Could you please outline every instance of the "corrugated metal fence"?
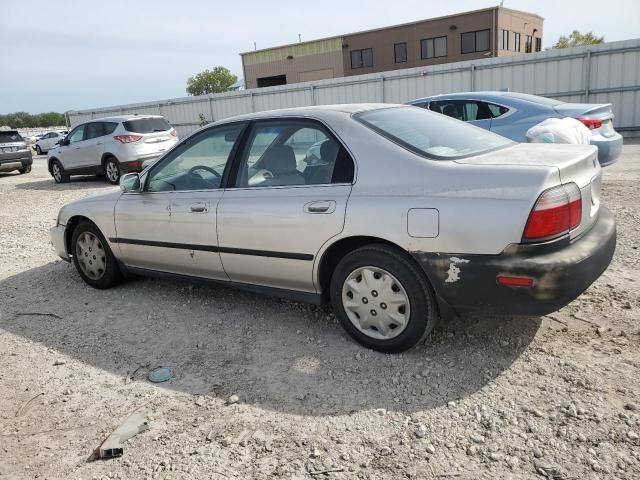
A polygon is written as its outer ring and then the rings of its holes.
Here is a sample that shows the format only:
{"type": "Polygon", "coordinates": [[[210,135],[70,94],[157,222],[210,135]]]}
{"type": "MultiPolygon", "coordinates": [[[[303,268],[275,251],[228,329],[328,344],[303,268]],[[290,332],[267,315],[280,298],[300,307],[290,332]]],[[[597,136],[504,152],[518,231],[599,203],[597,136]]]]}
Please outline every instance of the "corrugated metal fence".
{"type": "Polygon", "coordinates": [[[373,102],[402,103],[415,98],[448,92],[494,90],[504,89],[547,96],[570,102],[599,103],[613,103],[615,116],[614,124],[618,130],[640,130],[640,39],[567,49],[558,49],[510,57],[492,58],[303,83],[226,93],[69,112],[71,127],[91,119],[120,114],[160,114],[176,127],[181,137],[198,128],[203,116],[209,122],[245,113],[291,107],[327,104],[373,102]]]}

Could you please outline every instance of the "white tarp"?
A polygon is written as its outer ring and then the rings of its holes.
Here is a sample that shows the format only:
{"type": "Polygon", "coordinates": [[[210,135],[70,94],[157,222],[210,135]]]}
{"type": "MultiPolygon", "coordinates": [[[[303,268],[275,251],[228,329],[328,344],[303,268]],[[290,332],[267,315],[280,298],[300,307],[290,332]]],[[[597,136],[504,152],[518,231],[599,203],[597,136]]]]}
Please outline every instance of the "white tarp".
{"type": "Polygon", "coordinates": [[[573,118],[566,117],[561,119],[555,118],[549,118],[530,128],[526,134],[527,142],[532,143],[551,143],[574,144],[590,144],[591,131],[581,122],[573,118]]]}

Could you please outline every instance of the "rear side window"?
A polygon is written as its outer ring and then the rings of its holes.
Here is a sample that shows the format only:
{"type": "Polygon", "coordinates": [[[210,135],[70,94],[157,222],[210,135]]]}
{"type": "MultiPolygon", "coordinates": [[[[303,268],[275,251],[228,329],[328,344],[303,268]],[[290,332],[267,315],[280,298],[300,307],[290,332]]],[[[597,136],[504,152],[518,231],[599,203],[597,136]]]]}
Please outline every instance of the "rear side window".
{"type": "Polygon", "coordinates": [[[171,126],[164,118],[153,117],[149,118],[144,118],[134,119],[123,122],[123,126],[128,132],[145,134],[149,133],[160,132],[171,130],[171,126]]]}
{"type": "Polygon", "coordinates": [[[368,111],[354,115],[354,118],[386,138],[419,155],[436,159],[455,159],[484,153],[511,145],[512,141],[483,129],[463,123],[443,115],[437,115],[427,110],[408,107],[395,107],[368,111]]]}
{"type": "Polygon", "coordinates": [[[493,118],[496,118],[508,112],[508,108],[503,106],[490,103],[487,103],[487,106],[493,118]]]}
{"type": "Polygon", "coordinates": [[[85,129],[86,133],[85,139],[87,140],[92,139],[103,136],[103,122],[94,122],[86,125],[85,129]]]}
{"type": "Polygon", "coordinates": [[[20,142],[25,141],[17,131],[0,131],[0,143],[20,142]]]}
{"type": "Polygon", "coordinates": [[[103,122],[104,135],[108,135],[114,132],[118,125],[117,123],[113,122],[103,122]]]}

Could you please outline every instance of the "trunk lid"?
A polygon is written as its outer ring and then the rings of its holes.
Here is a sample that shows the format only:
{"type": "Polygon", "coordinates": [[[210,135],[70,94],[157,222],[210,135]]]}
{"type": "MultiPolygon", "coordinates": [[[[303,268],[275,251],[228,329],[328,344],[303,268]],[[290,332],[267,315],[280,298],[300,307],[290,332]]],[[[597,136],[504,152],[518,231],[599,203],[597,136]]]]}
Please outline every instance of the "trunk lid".
{"type": "Polygon", "coordinates": [[[594,134],[599,134],[605,137],[609,137],[615,134],[612,121],[613,121],[614,115],[612,108],[612,104],[589,104],[565,103],[552,108],[562,116],[577,118],[575,119],[583,118],[602,121],[600,127],[591,129],[594,134]]]}
{"type": "Polygon", "coordinates": [[[582,198],[582,220],[580,226],[571,232],[571,238],[578,236],[588,229],[596,219],[600,204],[601,176],[601,168],[597,158],[597,148],[590,145],[552,144],[528,144],[524,143],[478,156],[455,160],[459,163],[478,165],[500,165],[519,166],[523,168],[538,167],[546,167],[557,170],[562,184],[573,182],[577,184],[580,189],[582,198]]]}

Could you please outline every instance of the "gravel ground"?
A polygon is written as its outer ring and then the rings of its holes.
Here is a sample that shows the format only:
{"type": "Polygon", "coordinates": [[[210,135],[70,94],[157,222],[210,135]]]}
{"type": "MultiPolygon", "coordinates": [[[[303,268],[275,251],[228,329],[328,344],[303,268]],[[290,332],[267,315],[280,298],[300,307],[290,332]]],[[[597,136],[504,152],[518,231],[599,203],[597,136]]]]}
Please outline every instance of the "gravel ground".
{"type": "Polygon", "coordinates": [[[390,356],[366,350],[351,342],[332,316],[314,307],[216,287],[140,278],[104,292],[85,286],[71,265],[56,259],[48,242],[48,230],[63,203],[108,188],[103,181],[87,178],[55,186],[40,157],[29,175],[0,174],[0,478],[99,479],[185,478],[476,479],[640,479],[640,295],[640,198],[640,144],[625,145],[623,159],[605,171],[603,200],[615,213],[619,228],[618,248],[611,267],[583,296],[551,316],[527,318],[464,318],[435,331],[424,344],[406,354],[390,356]],[[87,463],[90,453],[130,412],[145,412],[152,428],[125,443],[123,458],[87,463]],[[161,365],[173,367],[177,376],[166,384],[152,384],[145,379],[149,369],[161,365]]]}

